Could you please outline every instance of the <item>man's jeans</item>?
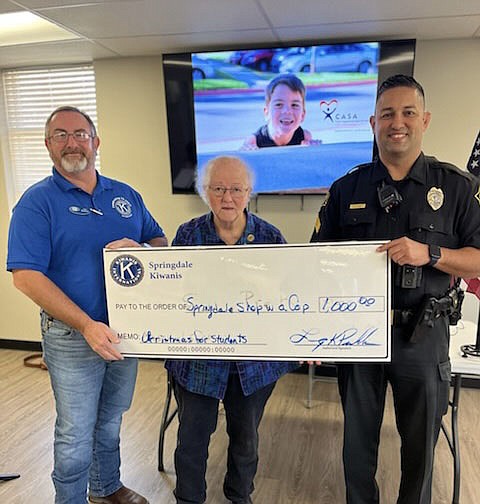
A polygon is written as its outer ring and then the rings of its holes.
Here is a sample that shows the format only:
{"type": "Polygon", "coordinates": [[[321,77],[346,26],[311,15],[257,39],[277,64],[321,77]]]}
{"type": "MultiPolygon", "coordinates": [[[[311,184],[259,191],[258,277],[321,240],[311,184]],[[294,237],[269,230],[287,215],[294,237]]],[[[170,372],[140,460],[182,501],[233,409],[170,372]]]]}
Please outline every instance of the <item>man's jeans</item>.
{"type": "Polygon", "coordinates": [[[119,437],[122,414],[130,407],[137,373],[137,360],[128,358],[122,361],[106,361],[94,352],[79,332],[42,312],[42,329],[44,358],[47,365],[56,402],[57,418],[55,428],[54,453],[54,468],[52,476],[56,491],[55,504],[85,504],[87,499],[87,485],[91,495],[98,496],[110,495],[121,487],[119,437]]]}

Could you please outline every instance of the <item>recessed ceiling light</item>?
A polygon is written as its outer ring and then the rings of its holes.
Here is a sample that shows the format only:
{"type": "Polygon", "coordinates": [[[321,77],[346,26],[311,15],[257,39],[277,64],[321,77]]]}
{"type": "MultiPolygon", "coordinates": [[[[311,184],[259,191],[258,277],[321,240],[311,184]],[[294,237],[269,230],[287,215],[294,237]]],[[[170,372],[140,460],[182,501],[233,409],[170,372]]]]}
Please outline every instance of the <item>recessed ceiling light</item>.
{"type": "Polygon", "coordinates": [[[0,14],[0,46],[7,46],[64,40],[80,38],[78,36],[44,19],[29,12],[19,12],[0,14]]]}

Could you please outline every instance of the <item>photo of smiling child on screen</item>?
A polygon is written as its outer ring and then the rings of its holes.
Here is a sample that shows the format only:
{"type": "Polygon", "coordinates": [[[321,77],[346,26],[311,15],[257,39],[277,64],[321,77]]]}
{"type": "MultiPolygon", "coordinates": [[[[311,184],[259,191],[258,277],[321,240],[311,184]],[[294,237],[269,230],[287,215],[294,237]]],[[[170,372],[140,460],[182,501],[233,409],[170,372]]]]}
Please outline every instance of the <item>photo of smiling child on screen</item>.
{"type": "Polygon", "coordinates": [[[293,74],[281,74],[270,81],[266,87],[264,113],[266,124],[262,126],[254,133],[248,136],[241,147],[241,150],[254,150],[260,148],[293,145],[308,145],[322,143],[318,140],[312,141],[312,134],[300,126],[306,116],[305,99],[306,91],[303,82],[293,74]]]}

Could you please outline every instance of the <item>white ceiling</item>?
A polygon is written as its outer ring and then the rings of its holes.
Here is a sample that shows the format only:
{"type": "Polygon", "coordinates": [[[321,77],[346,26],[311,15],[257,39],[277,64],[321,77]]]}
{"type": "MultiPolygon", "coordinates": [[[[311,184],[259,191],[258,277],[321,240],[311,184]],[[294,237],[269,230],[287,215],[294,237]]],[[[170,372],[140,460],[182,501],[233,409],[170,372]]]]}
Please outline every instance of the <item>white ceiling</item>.
{"type": "Polygon", "coordinates": [[[74,40],[0,47],[0,67],[18,67],[42,64],[70,63],[90,61],[94,59],[158,54],[168,52],[203,49],[238,48],[256,43],[278,45],[294,41],[324,41],[332,38],[345,40],[359,38],[366,40],[404,38],[429,39],[467,38],[480,38],[480,0],[159,0],[0,0],[0,13],[28,10],[80,37],[74,40]]]}

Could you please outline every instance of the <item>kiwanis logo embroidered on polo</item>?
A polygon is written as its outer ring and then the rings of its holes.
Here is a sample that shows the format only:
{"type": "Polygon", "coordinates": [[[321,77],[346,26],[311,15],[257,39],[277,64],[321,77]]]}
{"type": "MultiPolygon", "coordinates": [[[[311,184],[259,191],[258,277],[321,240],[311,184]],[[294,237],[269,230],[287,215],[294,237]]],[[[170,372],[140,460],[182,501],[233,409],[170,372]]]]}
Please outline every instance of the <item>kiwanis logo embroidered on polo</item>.
{"type": "Polygon", "coordinates": [[[122,217],[126,218],[130,218],[132,215],[132,206],[131,204],[126,198],[122,197],[115,197],[112,201],[112,208],[114,208],[122,217]]]}

